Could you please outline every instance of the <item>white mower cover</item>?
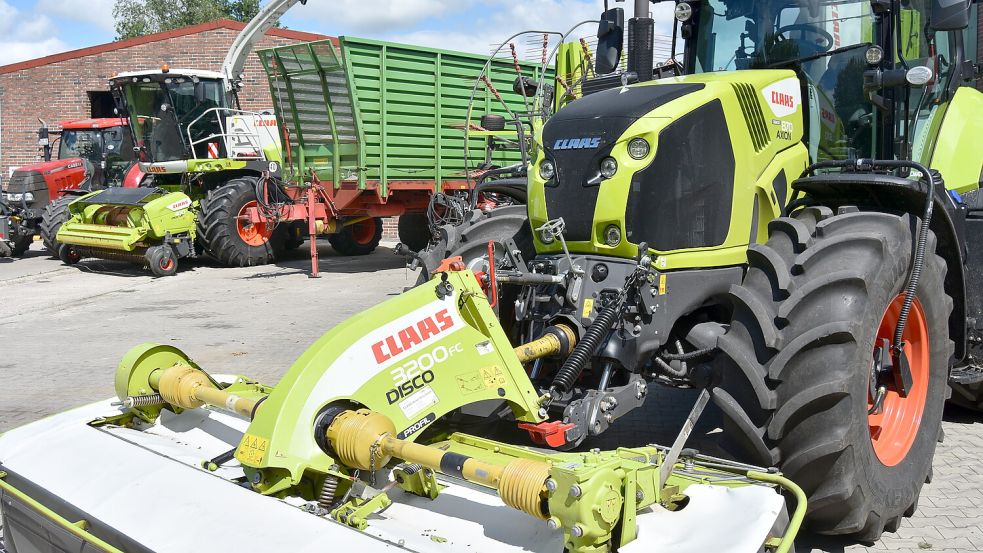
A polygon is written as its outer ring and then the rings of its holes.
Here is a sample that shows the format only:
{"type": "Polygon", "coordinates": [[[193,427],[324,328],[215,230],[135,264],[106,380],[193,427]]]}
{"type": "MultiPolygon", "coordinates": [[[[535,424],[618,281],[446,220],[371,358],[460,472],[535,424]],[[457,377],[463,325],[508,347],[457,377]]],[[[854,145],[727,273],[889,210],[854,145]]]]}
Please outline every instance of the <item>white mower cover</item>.
{"type": "MultiPolygon", "coordinates": [[[[310,552],[347,551],[362,553],[401,550],[424,552],[562,552],[562,531],[550,530],[544,522],[505,506],[495,493],[456,479],[439,478],[447,486],[435,501],[393,489],[388,492],[394,504],[371,518],[364,533],[326,518],[317,517],[297,507],[304,501],[283,501],[261,495],[227,480],[243,475],[235,459],[212,474],[199,464],[235,448],[249,422],[217,411],[198,409],[178,415],[165,411],[156,424],[141,432],[117,427],[92,428],[86,424],[97,418],[119,412],[106,400],[45,419],[0,435],[0,460],[7,469],[157,553],[200,551],[310,552]]],[[[626,553],[657,551],[754,553],[760,550],[784,505],[783,498],[768,487],[749,486],[737,488],[701,484],[689,488],[690,503],[679,513],[650,508],[638,514],[639,538],[620,550],[626,553]]],[[[13,536],[7,528],[8,549],[13,536]]]]}

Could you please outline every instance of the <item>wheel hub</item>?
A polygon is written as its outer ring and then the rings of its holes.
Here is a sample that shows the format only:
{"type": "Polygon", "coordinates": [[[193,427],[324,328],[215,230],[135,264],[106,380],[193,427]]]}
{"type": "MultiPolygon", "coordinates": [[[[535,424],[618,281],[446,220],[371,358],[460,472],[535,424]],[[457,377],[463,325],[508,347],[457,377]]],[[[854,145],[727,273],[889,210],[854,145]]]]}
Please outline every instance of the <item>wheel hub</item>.
{"type": "Polygon", "coordinates": [[[261,246],[268,242],[273,232],[273,227],[265,222],[252,223],[247,211],[258,206],[257,201],[253,200],[244,204],[240,210],[236,220],[237,231],[240,238],[247,244],[251,246],[261,246]]]}
{"type": "Polygon", "coordinates": [[[927,398],[930,370],[930,344],[924,311],[919,301],[915,298],[903,335],[902,342],[897,349],[891,346],[891,339],[897,324],[904,298],[902,293],[896,297],[887,308],[878,328],[869,380],[868,401],[868,423],[872,446],[879,460],[887,466],[893,466],[905,459],[918,433],[927,398]]]}

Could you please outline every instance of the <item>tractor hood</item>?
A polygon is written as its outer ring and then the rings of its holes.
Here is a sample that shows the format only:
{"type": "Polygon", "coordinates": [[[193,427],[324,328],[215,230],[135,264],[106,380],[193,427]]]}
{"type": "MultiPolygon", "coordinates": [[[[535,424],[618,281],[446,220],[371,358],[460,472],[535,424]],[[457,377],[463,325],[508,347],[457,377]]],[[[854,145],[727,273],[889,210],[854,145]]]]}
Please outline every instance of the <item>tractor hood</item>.
{"type": "Polygon", "coordinates": [[[91,167],[86,168],[86,162],[80,158],[55,159],[54,160],[25,166],[16,169],[7,181],[3,191],[9,203],[14,206],[25,206],[32,211],[26,218],[40,217],[40,211],[51,201],[59,197],[62,191],[77,188],[86,180],[87,173],[92,171],[91,167]]]}
{"type": "MultiPolygon", "coordinates": [[[[605,90],[573,102],[556,113],[543,128],[541,146],[530,179],[529,216],[535,229],[549,220],[564,219],[570,252],[633,258],[641,242],[658,252],[671,254],[679,251],[733,249],[734,264],[741,263],[739,248],[746,247],[756,229],[752,223],[758,186],[770,201],[757,209],[777,213],[788,195],[788,185],[805,166],[805,151],[800,142],[803,129],[800,84],[792,71],[736,71],[688,76],[605,90]],[[609,175],[601,175],[602,161],[608,165],[609,175]],[[758,183],[767,173],[768,183],[758,183]]],[[[560,242],[544,243],[537,234],[538,253],[560,253],[560,242]]]]}
{"type": "Polygon", "coordinates": [[[611,154],[614,145],[640,117],[654,116],[658,107],[683,96],[703,89],[703,84],[680,84],[612,89],[591,95],[571,103],[548,121],[543,130],[543,143],[546,155],[556,163],[557,177],[545,190],[547,203],[558,212],[563,212],[568,231],[567,241],[590,241],[594,207],[596,203],[601,181],[599,168],[601,160],[611,154]]]}

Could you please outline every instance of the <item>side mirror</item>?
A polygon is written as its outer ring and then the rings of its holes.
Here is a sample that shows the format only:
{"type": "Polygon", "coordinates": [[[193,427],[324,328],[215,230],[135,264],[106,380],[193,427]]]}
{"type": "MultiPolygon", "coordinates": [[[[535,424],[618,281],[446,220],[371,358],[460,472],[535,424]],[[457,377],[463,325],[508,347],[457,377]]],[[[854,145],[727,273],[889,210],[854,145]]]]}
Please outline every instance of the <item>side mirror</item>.
{"type": "Polygon", "coordinates": [[[966,29],[969,25],[970,0],[933,0],[931,12],[930,28],[935,31],[956,31],[966,29]]]}
{"type": "Polygon", "coordinates": [[[595,75],[601,75],[610,74],[616,70],[621,59],[624,36],[624,8],[613,8],[604,12],[601,16],[597,33],[598,41],[595,59],[595,75]]]}

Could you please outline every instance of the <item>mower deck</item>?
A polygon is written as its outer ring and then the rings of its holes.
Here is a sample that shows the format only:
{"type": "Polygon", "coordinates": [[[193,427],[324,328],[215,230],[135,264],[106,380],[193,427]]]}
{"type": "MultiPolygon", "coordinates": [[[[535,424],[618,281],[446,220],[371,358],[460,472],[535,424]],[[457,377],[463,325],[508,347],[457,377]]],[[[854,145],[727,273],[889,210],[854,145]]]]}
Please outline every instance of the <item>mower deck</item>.
{"type": "MultiPolygon", "coordinates": [[[[200,468],[202,461],[219,456],[238,445],[249,422],[208,408],[165,414],[155,423],[136,430],[109,425],[94,427],[87,423],[119,411],[107,400],[54,416],[0,436],[0,470],[10,473],[2,480],[73,522],[85,519],[87,527],[104,535],[120,535],[127,551],[181,552],[216,547],[256,551],[316,551],[330,543],[333,547],[364,552],[385,551],[562,551],[562,533],[507,506],[493,492],[460,480],[440,476],[440,483],[447,486],[434,501],[395,489],[388,491],[394,504],[369,518],[369,526],[362,532],[301,509],[305,501],[290,497],[280,500],[258,494],[237,484],[244,474],[235,460],[213,472],[200,468]]],[[[639,539],[620,550],[630,553],[662,546],[674,551],[756,551],[783,512],[784,500],[769,488],[755,485],[732,490],[722,486],[702,485],[692,488],[690,504],[679,513],[649,508],[638,515],[639,539]],[[726,531],[705,532],[706,520],[728,525],[726,531]]],[[[51,518],[39,513],[5,489],[1,492],[7,550],[25,553],[25,542],[81,543],[51,518]]]]}

